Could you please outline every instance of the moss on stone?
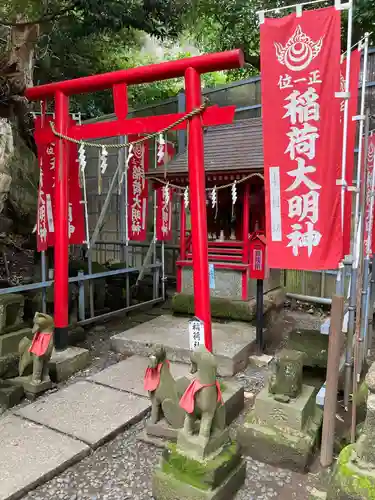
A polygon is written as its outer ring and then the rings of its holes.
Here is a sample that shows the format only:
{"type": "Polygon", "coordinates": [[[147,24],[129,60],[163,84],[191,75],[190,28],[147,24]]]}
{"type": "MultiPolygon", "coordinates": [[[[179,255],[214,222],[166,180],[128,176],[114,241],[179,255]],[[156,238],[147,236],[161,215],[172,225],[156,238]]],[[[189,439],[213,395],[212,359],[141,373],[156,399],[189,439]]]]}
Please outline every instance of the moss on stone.
{"type": "MultiPolygon", "coordinates": [[[[255,316],[255,302],[251,301],[247,302],[211,297],[211,315],[216,318],[235,320],[249,322],[253,320],[255,316]]],[[[189,294],[184,294],[178,293],[173,296],[172,303],[172,312],[179,314],[194,315],[194,296],[189,294]]]]}
{"type": "Polygon", "coordinates": [[[349,445],[341,451],[335,468],[332,485],[333,492],[332,494],[332,498],[340,498],[340,494],[344,494],[352,496],[352,498],[371,499],[375,499],[375,474],[365,469],[360,468],[352,461],[356,456],[355,445],[349,445]]]}
{"type": "Polygon", "coordinates": [[[181,454],[177,450],[177,445],[174,443],[170,443],[164,453],[161,468],[162,472],[172,476],[181,481],[201,490],[206,491],[216,486],[214,476],[219,470],[220,479],[225,479],[224,469],[228,473],[237,465],[240,458],[236,444],[232,443],[225,447],[222,452],[211,460],[200,462],[189,458],[181,454]],[[239,460],[235,460],[237,456],[239,460]]]}
{"type": "Polygon", "coordinates": [[[304,366],[326,368],[328,357],[328,347],[329,335],[321,335],[320,332],[312,330],[296,330],[291,333],[286,346],[286,349],[298,351],[305,353],[304,366]]]}

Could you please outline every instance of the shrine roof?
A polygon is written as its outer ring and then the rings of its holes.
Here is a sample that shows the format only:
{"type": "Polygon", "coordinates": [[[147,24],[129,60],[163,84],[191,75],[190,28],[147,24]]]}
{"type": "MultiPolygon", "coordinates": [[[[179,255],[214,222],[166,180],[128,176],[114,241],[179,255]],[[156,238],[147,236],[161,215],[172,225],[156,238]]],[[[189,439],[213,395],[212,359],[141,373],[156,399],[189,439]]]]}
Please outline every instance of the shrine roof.
{"type": "MultiPolygon", "coordinates": [[[[263,172],[263,147],[262,126],[261,117],[257,118],[245,119],[235,121],[233,124],[208,128],[204,131],[205,167],[206,172],[213,172],[226,171],[236,172],[240,171],[257,172],[263,172]]],[[[177,155],[168,165],[166,170],[168,175],[180,175],[187,174],[188,170],[187,163],[187,151],[177,155]]],[[[149,171],[149,176],[156,176],[164,174],[164,167],[159,167],[149,171]]]]}

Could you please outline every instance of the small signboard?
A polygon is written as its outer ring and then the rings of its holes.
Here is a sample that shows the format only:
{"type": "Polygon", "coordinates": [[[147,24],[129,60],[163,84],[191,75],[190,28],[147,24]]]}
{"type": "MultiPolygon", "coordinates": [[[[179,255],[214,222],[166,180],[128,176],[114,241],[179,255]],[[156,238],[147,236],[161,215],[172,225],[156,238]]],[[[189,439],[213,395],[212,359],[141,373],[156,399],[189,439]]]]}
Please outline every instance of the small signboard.
{"type": "Polygon", "coordinates": [[[194,350],[201,345],[204,345],[204,323],[198,317],[193,317],[189,322],[189,344],[190,350],[194,350]]]}
{"type": "Polygon", "coordinates": [[[210,289],[215,289],[215,270],[214,265],[215,264],[211,263],[209,265],[209,285],[210,289]]]}

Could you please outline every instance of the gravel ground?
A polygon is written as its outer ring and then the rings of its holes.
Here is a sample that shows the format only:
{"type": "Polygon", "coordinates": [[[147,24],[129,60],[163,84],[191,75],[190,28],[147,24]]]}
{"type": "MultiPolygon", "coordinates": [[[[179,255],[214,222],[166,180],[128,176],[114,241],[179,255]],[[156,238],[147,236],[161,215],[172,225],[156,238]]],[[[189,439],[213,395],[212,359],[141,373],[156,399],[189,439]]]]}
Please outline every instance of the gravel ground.
{"type": "MultiPolygon", "coordinates": [[[[159,460],[160,450],[137,440],[137,434],[143,429],[144,421],[132,427],[79,463],[24,497],[24,500],[50,500],[54,499],[65,500],[152,500],[151,483],[152,473],[159,460]]],[[[245,484],[237,495],[235,500],[267,500],[277,498],[281,500],[308,500],[310,490],[316,483],[316,478],[312,475],[303,475],[272,467],[247,458],[247,476],[245,484]]]]}
{"type": "MultiPolygon", "coordinates": [[[[110,442],[96,450],[91,455],[40,487],[23,497],[26,500],[148,500],[152,499],[151,480],[153,471],[159,460],[161,450],[137,440],[137,435],[143,430],[146,419],[136,425],[129,428],[110,442]]],[[[277,498],[281,500],[308,500],[310,491],[319,485],[319,476],[312,474],[305,475],[273,467],[247,458],[247,473],[246,482],[236,497],[237,500],[267,500],[277,498]]],[[[148,313],[135,315],[101,327],[96,327],[91,330],[82,346],[90,349],[93,361],[88,369],[77,374],[67,382],[70,383],[93,374],[122,359],[109,349],[109,338],[117,331],[121,331],[135,324],[146,321],[159,314],[166,313],[165,309],[157,308],[148,313]]],[[[255,395],[263,388],[267,380],[268,372],[267,368],[256,368],[249,366],[245,371],[237,374],[235,378],[244,387],[247,396],[245,412],[251,405],[255,395]]],[[[242,424],[244,412],[234,425],[242,424]]],[[[285,322],[291,322],[289,316],[285,322]]]]}

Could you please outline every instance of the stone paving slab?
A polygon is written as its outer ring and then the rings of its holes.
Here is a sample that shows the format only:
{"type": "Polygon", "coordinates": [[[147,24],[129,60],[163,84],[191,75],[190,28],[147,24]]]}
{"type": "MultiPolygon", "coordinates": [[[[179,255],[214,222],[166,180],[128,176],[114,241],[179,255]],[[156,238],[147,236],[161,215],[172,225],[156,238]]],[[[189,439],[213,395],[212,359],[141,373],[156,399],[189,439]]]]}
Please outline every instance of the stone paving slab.
{"type": "Polygon", "coordinates": [[[90,447],[79,441],[13,415],[9,415],[0,420],[0,500],[13,500],[21,498],[30,490],[49,479],[90,453],[90,447]]]}
{"type": "Polygon", "coordinates": [[[84,381],[80,381],[16,411],[16,414],[81,440],[94,448],[111,438],[127,426],[136,422],[142,418],[149,408],[149,402],[144,398],[99,385],[84,381]]]}
{"type": "MultiPolygon", "coordinates": [[[[148,364],[148,358],[135,355],[105,369],[93,376],[88,378],[88,380],[120,390],[133,393],[137,395],[143,396],[148,398],[148,392],[144,390],[143,385],[144,374],[148,364]]],[[[180,363],[171,363],[170,367],[173,378],[188,377],[190,369],[189,365],[180,363]]]]}
{"type": "MultiPolygon", "coordinates": [[[[143,356],[148,356],[151,351],[153,344],[158,343],[163,344],[167,351],[168,360],[180,362],[188,364],[190,356],[188,328],[188,319],[166,315],[162,315],[147,322],[115,335],[111,339],[111,346],[116,352],[137,354],[143,356]]],[[[222,376],[231,376],[246,367],[249,356],[254,350],[256,335],[255,327],[247,323],[240,322],[212,323],[214,353],[217,357],[218,363],[218,373],[222,376]]]]}

